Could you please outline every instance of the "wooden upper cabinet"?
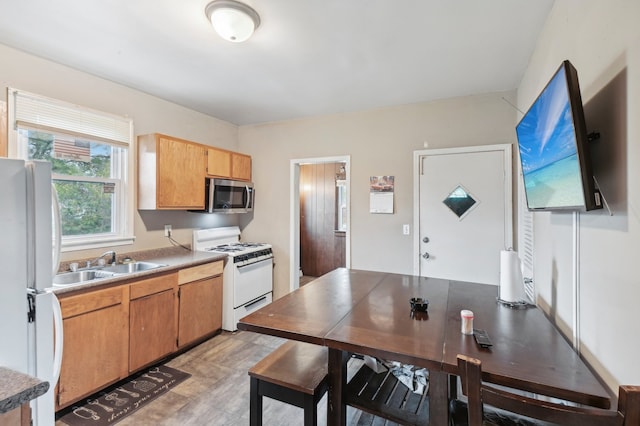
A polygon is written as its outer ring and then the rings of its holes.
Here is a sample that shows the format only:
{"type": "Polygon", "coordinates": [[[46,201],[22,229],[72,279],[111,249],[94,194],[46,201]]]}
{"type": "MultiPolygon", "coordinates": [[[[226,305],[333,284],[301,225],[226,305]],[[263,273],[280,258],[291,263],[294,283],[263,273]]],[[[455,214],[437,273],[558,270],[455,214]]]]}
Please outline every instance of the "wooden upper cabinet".
{"type": "Polygon", "coordinates": [[[207,148],[207,175],[213,177],[228,178],[246,181],[251,181],[251,157],[247,155],[235,152],[214,148],[207,148]]]}
{"type": "Polygon", "coordinates": [[[207,148],[207,175],[211,176],[227,178],[231,176],[231,153],[232,152],[215,148],[207,148]]]}
{"type": "Polygon", "coordinates": [[[160,134],[138,136],[138,209],[144,210],[167,209],[174,209],[178,210],[193,209],[199,210],[204,208],[205,187],[205,174],[204,174],[206,154],[205,146],[188,141],[160,134]]]}
{"type": "Polygon", "coordinates": [[[252,164],[251,161],[251,157],[247,155],[238,153],[232,153],[231,160],[232,160],[231,171],[231,175],[233,179],[243,180],[247,181],[251,181],[251,168],[252,164]]]}

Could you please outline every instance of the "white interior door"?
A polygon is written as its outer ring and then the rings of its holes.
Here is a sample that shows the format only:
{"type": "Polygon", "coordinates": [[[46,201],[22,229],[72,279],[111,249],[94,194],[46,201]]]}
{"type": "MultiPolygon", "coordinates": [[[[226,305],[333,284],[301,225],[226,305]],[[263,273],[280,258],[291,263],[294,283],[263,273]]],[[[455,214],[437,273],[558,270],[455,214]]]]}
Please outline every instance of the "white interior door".
{"type": "Polygon", "coordinates": [[[418,189],[418,206],[415,248],[419,255],[414,263],[414,270],[417,263],[418,275],[447,279],[498,285],[500,273],[500,251],[512,246],[511,145],[493,145],[487,146],[419,151],[415,153],[418,189]]]}

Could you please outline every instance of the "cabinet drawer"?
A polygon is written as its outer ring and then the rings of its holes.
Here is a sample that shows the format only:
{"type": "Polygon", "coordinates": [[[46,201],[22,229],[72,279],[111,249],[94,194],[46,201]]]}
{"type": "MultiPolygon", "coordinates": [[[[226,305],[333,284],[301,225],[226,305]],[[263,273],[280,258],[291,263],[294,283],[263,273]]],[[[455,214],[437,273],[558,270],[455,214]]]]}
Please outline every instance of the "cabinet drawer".
{"type": "Polygon", "coordinates": [[[178,272],[178,284],[183,284],[189,282],[195,281],[209,277],[218,275],[222,274],[223,270],[223,260],[214,262],[183,269],[178,272]]]}
{"type": "Polygon", "coordinates": [[[142,280],[141,280],[130,285],[130,299],[132,300],[174,288],[176,285],[177,277],[177,273],[172,273],[142,280]]]}
{"type": "Polygon", "coordinates": [[[83,294],[62,298],[60,300],[62,315],[64,319],[112,306],[121,304],[126,296],[126,289],[121,286],[92,292],[88,294],[83,294]]]}

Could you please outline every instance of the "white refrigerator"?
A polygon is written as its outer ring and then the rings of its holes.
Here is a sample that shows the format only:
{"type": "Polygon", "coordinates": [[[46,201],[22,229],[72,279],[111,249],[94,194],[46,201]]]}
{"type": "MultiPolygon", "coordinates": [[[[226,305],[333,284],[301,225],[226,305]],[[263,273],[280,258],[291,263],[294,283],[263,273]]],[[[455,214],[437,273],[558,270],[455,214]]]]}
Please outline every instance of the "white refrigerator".
{"type": "Polygon", "coordinates": [[[28,374],[49,382],[50,386],[47,393],[31,402],[33,424],[38,426],[55,425],[54,390],[60,371],[62,340],[62,324],[59,304],[54,294],[46,289],[52,288],[52,278],[58,266],[59,242],[60,232],[55,193],[51,184],[51,163],[41,161],[28,161],[0,158],[0,365],[28,374]]]}

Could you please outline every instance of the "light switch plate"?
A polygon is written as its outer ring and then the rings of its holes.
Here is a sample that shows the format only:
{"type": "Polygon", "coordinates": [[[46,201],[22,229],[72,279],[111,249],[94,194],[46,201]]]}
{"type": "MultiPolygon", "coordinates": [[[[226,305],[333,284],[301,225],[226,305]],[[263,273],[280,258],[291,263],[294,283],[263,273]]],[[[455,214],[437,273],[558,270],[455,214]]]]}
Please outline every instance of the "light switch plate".
{"type": "Polygon", "coordinates": [[[403,235],[409,235],[410,233],[410,225],[408,224],[403,224],[403,235]]]}

